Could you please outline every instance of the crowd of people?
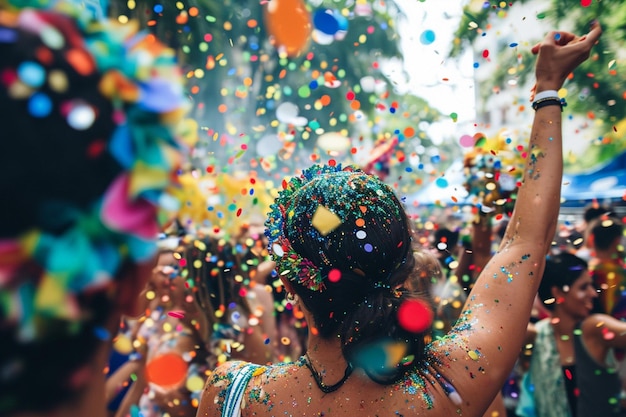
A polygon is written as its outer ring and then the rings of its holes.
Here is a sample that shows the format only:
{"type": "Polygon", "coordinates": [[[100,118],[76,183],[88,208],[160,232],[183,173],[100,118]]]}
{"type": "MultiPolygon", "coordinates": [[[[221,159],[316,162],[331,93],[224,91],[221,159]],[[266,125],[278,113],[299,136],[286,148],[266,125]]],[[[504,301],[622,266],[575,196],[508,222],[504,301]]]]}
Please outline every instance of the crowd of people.
{"type": "Polygon", "coordinates": [[[468,223],[452,225],[438,218],[430,230],[418,228],[394,191],[376,175],[359,168],[333,163],[303,167],[301,173],[285,182],[261,229],[248,224],[234,237],[177,222],[173,188],[188,151],[177,128],[187,106],[175,53],[151,36],[108,21],[97,21],[62,2],[28,2],[0,0],[0,119],[3,123],[0,192],[8,197],[0,209],[4,219],[0,241],[0,415],[11,417],[52,416],[136,417],[290,415],[344,416],[381,415],[576,417],[626,415],[626,285],[623,222],[613,207],[593,203],[578,224],[558,224],[562,167],[562,103],[556,93],[571,72],[587,59],[602,30],[596,21],[584,36],[554,30],[534,47],[536,85],[531,98],[535,115],[522,180],[504,216],[495,217],[492,210],[477,210],[468,223]]]}

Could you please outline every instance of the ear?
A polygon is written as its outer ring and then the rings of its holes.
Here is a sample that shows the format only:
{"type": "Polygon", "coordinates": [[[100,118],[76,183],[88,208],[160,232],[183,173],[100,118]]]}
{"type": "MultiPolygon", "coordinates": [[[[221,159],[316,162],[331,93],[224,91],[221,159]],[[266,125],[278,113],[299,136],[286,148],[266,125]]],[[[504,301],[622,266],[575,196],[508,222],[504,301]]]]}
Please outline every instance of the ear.
{"type": "Polygon", "coordinates": [[[280,279],[282,283],[285,288],[285,290],[289,293],[295,294],[294,287],[292,283],[284,276],[282,276],[281,274],[280,279]]]}
{"type": "Polygon", "coordinates": [[[555,305],[562,304],[564,300],[564,298],[567,294],[562,289],[557,286],[552,286],[551,289],[551,294],[552,296],[555,300],[555,305]]]}
{"type": "Polygon", "coordinates": [[[133,263],[129,262],[123,266],[118,275],[117,280],[117,288],[116,301],[121,314],[131,317],[136,317],[143,313],[139,299],[139,294],[145,287],[151,275],[156,262],[156,258],[151,258],[150,260],[139,263],[133,263]]]}

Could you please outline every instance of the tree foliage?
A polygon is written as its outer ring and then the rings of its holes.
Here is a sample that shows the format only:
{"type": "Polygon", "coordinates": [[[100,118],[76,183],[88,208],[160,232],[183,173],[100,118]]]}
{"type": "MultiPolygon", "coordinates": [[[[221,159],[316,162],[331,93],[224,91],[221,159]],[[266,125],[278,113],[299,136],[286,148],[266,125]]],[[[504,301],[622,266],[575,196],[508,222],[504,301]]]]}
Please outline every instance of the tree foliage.
{"type": "MultiPolygon", "coordinates": [[[[194,102],[193,116],[199,123],[202,130],[195,155],[200,168],[213,167],[223,171],[264,167],[268,175],[289,174],[311,162],[311,157],[322,159],[331,157],[316,146],[316,139],[322,134],[335,131],[352,138],[354,148],[385,137],[400,135],[400,141],[391,161],[394,176],[399,177],[406,170],[410,154],[433,144],[421,127],[441,116],[423,100],[406,93],[399,93],[381,71],[382,64],[389,59],[402,59],[396,23],[406,17],[394,1],[371,2],[371,13],[355,13],[355,2],[351,0],[311,0],[305,7],[312,17],[318,10],[334,10],[347,17],[349,26],[344,38],[325,44],[312,41],[299,55],[287,56],[275,46],[264,13],[267,2],[236,0],[190,0],[168,1],[144,0],[112,0],[109,14],[137,19],[149,30],[177,50],[187,72],[189,96],[194,102]],[[306,123],[302,125],[280,122],[275,111],[284,102],[295,103],[306,123]],[[259,155],[256,144],[267,135],[274,136],[285,145],[276,155],[259,155]],[[376,80],[376,89],[364,88],[364,77],[376,80]],[[401,135],[409,125],[415,133],[410,139],[401,135]],[[367,122],[367,130],[358,122],[358,117],[367,122]]],[[[350,159],[350,152],[343,157],[350,159]]]]}
{"type": "MultiPolygon", "coordinates": [[[[626,38],[626,2],[594,1],[587,7],[582,7],[579,3],[554,0],[545,3],[545,7],[535,15],[535,19],[544,20],[556,29],[567,30],[577,34],[584,34],[589,30],[591,19],[599,19],[605,32],[592,52],[591,58],[574,71],[565,83],[568,101],[567,111],[587,118],[590,124],[596,127],[598,134],[598,140],[594,141],[585,159],[593,164],[612,158],[612,152],[626,147],[626,133],[617,128],[626,117],[626,79],[623,75],[626,71],[626,66],[624,62],[623,45],[626,38]]],[[[520,1],[506,3],[503,8],[500,2],[479,2],[483,5],[477,7],[477,2],[470,2],[464,9],[464,15],[456,31],[456,40],[449,56],[457,56],[463,48],[473,45],[479,35],[497,19],[506,19],[507,11],[511,8],[523,7],[532,1],[520,1]]],[[[510,49],[502,49],[492,58],[500,62],[511,62],[518,59],[516,78],[519,85],[523,85],[534,77],[532,73],[534,58],[528,51],[514,51],[510,49]]],[[[487,97],[494,87],[503,87],[505,82],[511,78],[507,66],[500,66],[495,71],[489,85],[479,86],[481,98],[487,97]]],[[[538,42],[544,37],[544,33],[538,33],[533,42],[538,42]]]]}

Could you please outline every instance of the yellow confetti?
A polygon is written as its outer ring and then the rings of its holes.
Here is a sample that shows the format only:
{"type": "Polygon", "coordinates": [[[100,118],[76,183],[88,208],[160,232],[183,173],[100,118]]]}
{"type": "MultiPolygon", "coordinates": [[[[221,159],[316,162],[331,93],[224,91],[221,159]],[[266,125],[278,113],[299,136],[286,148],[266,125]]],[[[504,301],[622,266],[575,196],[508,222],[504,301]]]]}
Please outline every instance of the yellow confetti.
{"type": "Polygon", "coordinates": [[[186,388],[191,392],[197,392],[202,390],[204,386],[204,379],[197,375],[194,375],[187,379],[186,384],[186,388]]]}
{"type": "Polygon", "coordinates": [[[119,335],[113,343],[113,349],[122,355],[126,355],[131,353],[133,349],[133,344],[130,338],[124,335],[119,335]]]}
{"type": "Polygon", "coordinates": [[[312,224],[318,231],[322,236],[326,236],[340,225],[342,224],[341,219],[334,213],[329,210],[323,206],[318,206],[313,216],[312,220],[312,224]]]}

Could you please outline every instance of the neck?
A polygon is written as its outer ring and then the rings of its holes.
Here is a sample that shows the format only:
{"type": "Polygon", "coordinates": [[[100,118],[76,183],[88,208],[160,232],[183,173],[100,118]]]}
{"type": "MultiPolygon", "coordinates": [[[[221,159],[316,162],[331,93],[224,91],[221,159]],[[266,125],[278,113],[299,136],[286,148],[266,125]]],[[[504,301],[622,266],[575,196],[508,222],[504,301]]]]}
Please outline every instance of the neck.
{"type": "Polygon", "coordinates": [[[618,252],[616,248],[611,247],[611,248],[604,250],[594,250],[594,254],[596,258],[603,260],[609,260],[616,259],[618,256],[618,252]]]}
{"type": "Polygon", "coordinates": [[[314,335],[310,335],[307,345],[307,353],[311,359],[328,367],[333,367],[337,366],[343,369],[348,363],[342,355],[340,341],[336,338],[328,339],[324,339],[314,335]]]}
{"type": "MultiPolygon", "coordinates": [[[[309,356],[312,360],[320,363],[329,368],[331,367],[340,369],[338,372],[342,373],[347,364],[347,362],[343,356],[341,349],[341,343],[338,337],[327,338],[329,339],[322,338],[316,333],[309,332],[307,343],[307,351],[309,356]]],[[[316,325],[312,315],[303,303],[299,302],[298,304],[304,316],[305,321],[311,324],[312,327],[316,325]]],[[[317,366],[317,362],[313,365],[317,366]]]]}
{"type": "Polygon", "coordinates": [[[341,354],[341,350],[335,338],[332,342],[320,339],[309,345],[309,349],[313,348],[313,353],[309,350],[305,353],[306,359],[305,364],[309,370],[319,389],[326,394],[331,393],[341,388],[351,375],[354,367],[345,360],[341,354]]]}
{"type": "MultiPolygon", "coordinates": [[[[340,340],[336,337],[325,339],[316,334],[309,332],[307,344],[307,355],[316,371],[324,377],[324,382],[331,385],[343,377],[348,364],[342,353],[340,340]]],[[[306,322],[316,326],[312,315],[303,303],[299,303],[301,309],[304,315],[306,322]]]]}
{"type": "Polygon", "coordinates": [[[580,320],[570,316],[571,315],[564,314],[557,309],[554,311],[552,324],[554,329],[555,335],[560,336],[572,336],[574,330],[576,326],[580,320]]]}

